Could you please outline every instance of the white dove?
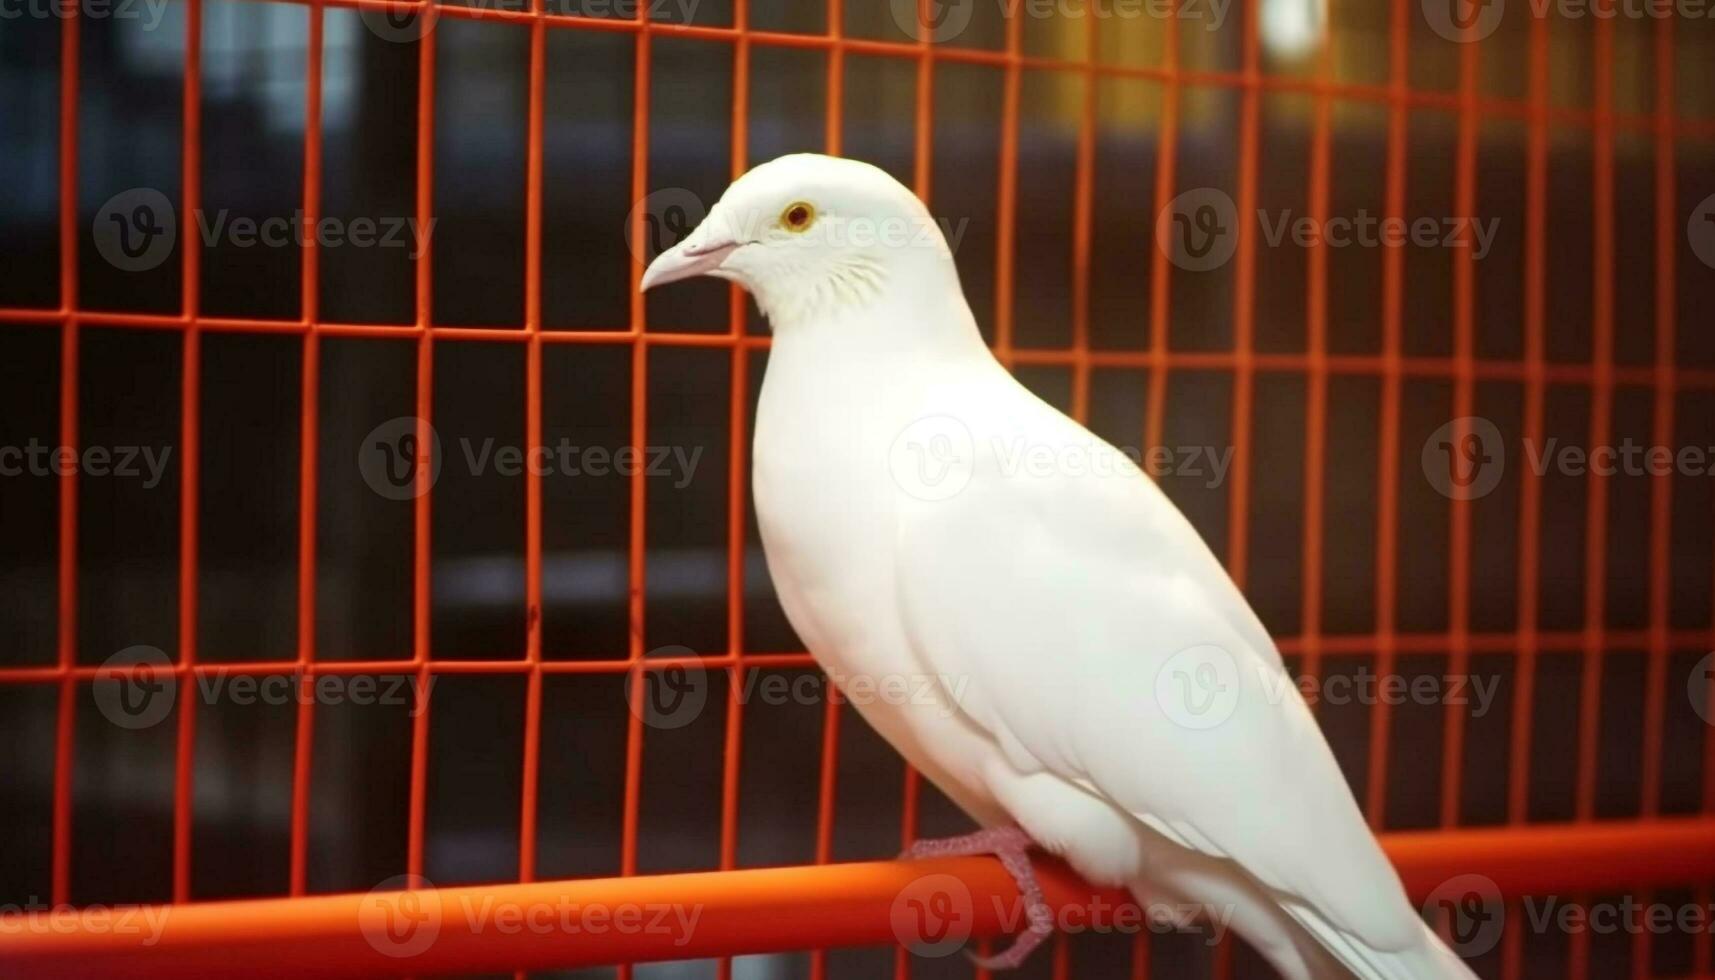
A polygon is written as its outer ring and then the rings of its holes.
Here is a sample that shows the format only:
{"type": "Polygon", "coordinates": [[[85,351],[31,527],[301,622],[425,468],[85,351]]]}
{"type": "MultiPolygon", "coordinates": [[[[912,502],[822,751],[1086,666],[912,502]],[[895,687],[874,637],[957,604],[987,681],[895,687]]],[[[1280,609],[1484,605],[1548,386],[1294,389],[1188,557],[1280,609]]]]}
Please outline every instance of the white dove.
{"type": "Polygon", "coordinates": [[[1025,389],[984,345],[944,238],[923,203],[885,172],[861,162],[801,153],[760,165],[733,183],[693,233],[649,264],[642,289],[704,274],[737,282],[753,295],[775,333],[755,424],[753,488],[770,571],[789,621],[836,683],[936,678],[935,700],[850,696],[870,724],[984,829],[968,837],[914,847],[913,854],[998,854],[1030,902],[1029,929],[990,965],[1016,967],[1053,929],[1023,852],[1031,844],[1061,856],[1093,884],[1128,887],[1146,908],[1168,901],[1217,909],[1284,977],[1441,978],[1474,976],[1420,919],[1360,813],[1329,748],[1267,633],[1223,567],[1176,507],[1128,458],[1025,389]]]}

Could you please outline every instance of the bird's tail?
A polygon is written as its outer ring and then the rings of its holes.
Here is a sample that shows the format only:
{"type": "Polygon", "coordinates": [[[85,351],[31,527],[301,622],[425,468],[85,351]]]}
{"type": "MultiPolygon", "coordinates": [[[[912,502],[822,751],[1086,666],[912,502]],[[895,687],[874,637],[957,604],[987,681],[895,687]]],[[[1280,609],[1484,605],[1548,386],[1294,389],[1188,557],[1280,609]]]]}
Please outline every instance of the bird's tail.
{"type": "Polygon", "coordinates": [[[1377,950],[1332,926],[1313,910],[1293,902],[1286,902],[1286,911],[1360,980],[1475,980],[1476,976],[1457,954],[1452,951],[1428,925],[1424,924],[1420,941],[1404,950],[1394,951],[1377,950]]]}

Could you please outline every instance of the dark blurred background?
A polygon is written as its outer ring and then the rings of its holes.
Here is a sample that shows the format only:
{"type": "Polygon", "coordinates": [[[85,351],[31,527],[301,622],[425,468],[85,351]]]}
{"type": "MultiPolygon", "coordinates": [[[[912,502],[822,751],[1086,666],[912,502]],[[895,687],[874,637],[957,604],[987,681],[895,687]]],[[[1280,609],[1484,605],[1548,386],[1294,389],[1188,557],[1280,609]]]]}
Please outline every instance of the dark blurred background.
{"type": "MultiPolygon", "coordinates": [[[[1026,70],[1022,82],[1015,310],[1018,347],[1071,345],[1073,178],[1084,84],[1098,89],[1089,343],[1107,351],[1148,347],[1160,82],[1026,70]]],[[[295,657],[301,337],[207,333],[204,337],[197,655],[203,663],[295,657]]],[[[437,23],[433,323],[516,331],[523,320],[528,29],[445,17],[437,23]]],[[[371,493],[356,466],[363,434],[415,409],[415,341],[321,339],[317,659],[403,660],[411,655],[412,504],[371,493]]],[[[625,330],[629,320],[633,35],[548,30],[542,310],[546,329],[625,330]]],[[[114,269],[89,242],[97,210],[117,192],[149,186],[179,205],[185,6],[166,2],[159,22],[84,18],[79,56],[80,309],[177,314],[183,306],[178,256],[146,273],[114,269]]],[[[726,652],[728,350],[658,347],[649,352],[648,441],[702,453],[687,481],[649,479],[645,646],[726,652]]],[[[302,202],[307,11],[295,5],[207,1],[203,34],[203,206],[242,217],[290,216],[302,202]]],[[[440,676],[430,748],[426,875],[437,884],[512,880],[517,870],[523,677],[440,676]]],[[[285,893],[295,708],[215,704],[199,708],[192,892],[197,899],[285,893]]],[[[325,214],[346,219],[410,217],[415,208],[418,45],[383,40],[349,10],[325,10],[325,214]]],[[[131,733],[106,723],[84,697],[76,736],[74,902],[163,901],[170,890],[174,725],[131,733]]],[[[160,485],[80,479],[78,661],[88,665],[136,643],[178,649],[178,457],[160,485]]],[[[433,657],[516,660],[524,649],[524,481],[447,465],[433,494],[433,657]]],[[[309,889],[362,890],[404,869],[410,745],[407,707],[317,707],[309,889]]],[[[58,307],[58,21],[0,20],[0,307],[58,307]]],[[[539,874],[544,878],[618,873],[627,712],[621,676],[569,674],[545,681],[539,874]]],[[[610,660],[627,654],[628,482],[616,474],[545,480],[543,656],[610,660]]],[[[992,330],[1002,69],[940,62],[935,70],[931,209],[966,230],[956,255],[977,319],[992,330]]],[[[1278,636],[1301,632],[1306,377],[1265,371],[1256,378],[1249,596],[1278,636]]],[[[1337,375],[1330,380],[1324,632],[1374,633],[1379,376],[1337,375]]],[[[654,39],[648,183],[714,200],[729,180],[733,47],[728,41],[654,39]]],[[[744,866],[813,861],[822,706],[754,704],[745,709],[739,859],[744,866]]],[[[725,676],[716,674],[707,712],[684,730],[647,730],[640,847],[642,872],[711,868],[717,864],[725,676]]],[[[77,382],[82,444],[172,447],[180,440],[181,332],[84,327],[77,382]]],[[[45,899],[48,892],[55,686],[1,684],[0,903],[45,899]]],[[[0,667],[55,662],[57,480],[0,477],[0,667]]],[[[1447,504],[1420,476],[1417,447],[1454,413],[1451,382],[1408,378],[1403,397],[1398,620],[1402,632],[1444,633],[1449,627],[1447,504]]],[[[1526,119],[1488,116],[1478,138],[1478,213],[1500,220],[1495,250],[1476,266],[1479,358],[1523,357],[1526,119]]],[[[1592,131],[1575,117],[1550,125],[1548,355],[1555,363],[1591,359],[1592,131]]],[[[449,455],[460,438],[524,443],[524,346],[437,340],[432,418],[449,455]]],[[[1649,134],[1622,130],[1615,144],[1617,362],[1647,366],[1654,353],[1654,151],[1649,134]]],[[[631,345],[549,345],[544,352],[544,437],[615,449],[629,442],[631,345]]],[[[749,160],[823,147],[826,51],[751,47],[749,160]]],[[[849,713],[842,728],[835,858],[873,858],[897,852],[903,768],[892,752],[849,713]]],[[[912,179],[915,62],[853,53],[845,59],[844,151],[912,179]]],[[[58,442],[59,335],[54,326],[0,326],[0,446],[58,442]]],[[[209,317],[300,318],[299,251],[218,243],[204,249],[200,310],[209,317]]],[[[406,248],[324,248],[320,320],[412,324],[414,263],[406,248]]],[[[1536,688],[1531,818],[1571,818],[1580,655],[1543,655],[1536,688]]],[[[1586,479],[1551,475],[1543,481],[1542,624],[1546,631],[1583,629],[1586,479]]],[[[1617,649],[1604,663],[1599,812],[1637,815],[1646,658],[1617,649]]],[[[1516,627],[1518,465],[1474,510],[1471,629],[1504,634],[1516,627]]],[[[1709,477],[1677,476],[1673,486],[1672,626],[1711,627],[1714,492],[1709,477]]],[[[1233,87],[1188,85],[1181,104],[1177,187],[1236,190],[1240,96],[1233,87]]],[[[1333,109],[1331,214],[1383,211],[1387,104],[1339,98],[1333,109]]],[[[1605,628],[1647,628],[1649,483],[1611,481],[1605,628]]],[[[1306,211],[1314,96],[1262,95],[1258,207],[1306,211]]],[[[1435,825],[1442,708],[1395,710],[1386,826],[1435,825]]],[[[1513,655],[1475,655],[1470,672],[1501,678],[1496,710],[1469,723],[1462,820],[1503,822],[1513,655]]],[[[1328,342],[1333,353],[1376,354],[1382,349],[1381,250],[1331,249],[1328,342]]],[[[1412,248],[1405,259],[1405,355],[1453,354],[1452,251],[1412,248]]],[[[1258,248],[1256,349],[1305,351],[1306,252],[1258,248]]],[[[1409,115],[1407,216],[1453,214],[1456,116],[1430,107],[1409,115]]],[[[1236,270],[1172,273],[1171,349],[1230,350],[1236,270]]],[[[1230,445],[1233,378],[1213,370],[1167,375],[1165,445],[1230,445]]],[[[1678,652],[1668,675],[1663,812],[1695,812],[1703,728],[1679,688],[1700,651],[1678,652]]],[[[1379,87],[1389,80],[1386,5],[1340,0],[1331,11],[1334,78],[1379,87]]],[[[1140,447],[1149,396],[1147,370],[1096,368],[1089,421],[1110,442],[1140,447]]],[[[1715,368],[1715,278],[1680,245],[1677,363],[1715,368]]],[[[1591,109],[1593,19],[1553,23],[1550,103],[1575,114],[1591,109]]],[[[1677,113],[1715,117],[1715,22],[1681,22],[1676,28],[1677,113]]],[[[1517,3],[1482,49],[1481,95],[1515,101],[1527,94],[1528,4],[1517,3]]],[[[1614,109],[1654,111],[1653,21],[1615,22],[1614,109]]],[[[751,519],[744,588],[746,652],[802,651],[774,601],[751,519]]],[[[649,329],[726,331],[725,287],[703,283],[650,296],[649,329]]],[[[1103,23],[1094,56],[1107,64],[1159,67],[1166,26],[1142,17],[1103,23]]],[[[1459,49],[1412,16],[1409,85],[1427,93],[1456,89],[1459,49]]],[[[1220,554],[1227,548],[1229,488],[1187,474],[1163,482],[1220,554]]],[[[1238,3],[1219,30],[1182,29],[1184,68],[1238,71],[1244,24],[1238,3]]],[[[1369,707],[1328,705],[1320,716],[1361,799],[1366,789],[1369,707]]],[[[1681,216],[1715,190],[1715,140],[1681,137],[1675,167],[1681,216]]],[[[1587,444],[1591,391],[1570,382],[1547,389],[1547,435],[1587,444]]],[[[1679,393],[1675,445],[1715,447],[1715,390],[1679,393]]],[[[1027,54],[1084,58],[1081,19],[1027,19],[1027,54]]],[[[1651,441],[1652,391],[1623,385],[1615,393],[1612,440],[1651,441]]],[[[1475,406],[1515,441],[1524,424],[1522,384],[1482,381],[1475,406]]],[[[822,5],[753,0],[752,28],[822,33],[822,5]]],[[[1264,71],[1306,78],[1316,70],[1295,35],[1264,22],[1264,71]]],[[[906,41],[883,3],[847,2],[847,36],[906,41]]],[[[1079,975],[1105,976],[1130,948],[1124,938],[1078,938],[1079,975]]],[[[959,45],[996,49],[1005,42],[997,5],[981,3],[959,45]]],[[[1070,405],[1070,369],[1032,366],[1019,374],[1051,402],[1070,405]]],[[[1191,976],[1205,957],[1195,940],[1157,943],[1160,968],[1191,976]]],[[[886,950],[835,953],[837,976],[878,976],[891,962],[886,950]]],[[[742,977],[804,976],[803,955],[742,959],[742,977]]],[[[955,833],[963,819],[930,792],[920,831],[955,833]]],[[[1400,673],[1441,675],[1444,652],[1401,657],[1400,673]]],[[[1261,0],[1288,27],[1315,12],[1300,0],[1261,0]]],[[[694,23],[731,25],[730,2],[699,0],[694,23]]],[[[647,977],[713,976],[709,963],[640,968],[647,977]]],[[[1323,670],[1357,674],[1372,658],[1340,656],[1323,670]]],[[[1532,962],[1558,962],[1566,937],[1553,936],[1532,962]]],[[[966,971],[956,960],[921,964],[921,976],[966,971]]],[[[751,400],[767,354],[755,352],[751,400]]]]}

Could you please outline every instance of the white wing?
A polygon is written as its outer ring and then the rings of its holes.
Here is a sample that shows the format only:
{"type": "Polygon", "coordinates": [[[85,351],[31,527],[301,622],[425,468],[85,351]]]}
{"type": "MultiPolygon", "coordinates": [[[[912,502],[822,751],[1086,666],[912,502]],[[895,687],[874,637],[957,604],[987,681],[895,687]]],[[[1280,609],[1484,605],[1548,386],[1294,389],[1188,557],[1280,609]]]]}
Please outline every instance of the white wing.
{"type": "Polygon", "coordinates": [[[912,501],[904,507],[897,544],[899,585],[910,641],[929,668],[955,680],[960,707],[999,742],[1016,768],[1046,770],[1091,789],[1185,847],[1236,861],[1279,896],[1284,908],[1333,949],[1352,938],[1371,951],[1399,950],[1421,944],[1425,929],[1404,898],[1398,877],[1371,834],[1317,725],[1280,662],[1279,653],[1216,558],[1164,494],[1132,467],[1103,476],[1056,447],[1106,445],[1008,380],[950,390],[944,407],[971,426],[976,461],[967,486],[951,499],[912,501]]]}

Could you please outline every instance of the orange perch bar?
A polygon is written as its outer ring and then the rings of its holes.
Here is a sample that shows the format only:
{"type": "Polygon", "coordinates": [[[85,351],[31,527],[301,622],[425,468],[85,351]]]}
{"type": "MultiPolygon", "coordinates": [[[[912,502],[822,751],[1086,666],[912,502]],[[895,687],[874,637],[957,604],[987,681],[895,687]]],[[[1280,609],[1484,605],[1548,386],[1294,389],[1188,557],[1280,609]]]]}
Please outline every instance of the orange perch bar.
{"type": "MultiPolygon", "coordinates": [[[[934,874],[956,877],[971,895],[966,922],[974,939],[1001,933],[1018,897],[1010,877],[991,859],[888,862],[486,886],[117,909],[96,908],[0,917],[0,975],[33,977],[226,977],[239,970],[250,976],[322,977],[484,972],[710,957],[827,947],[894,944],[894,912],[911,915],[904,891],[954,893],[954,906],[964,907],[957,886],[939,889],[921,880],[934,874]]],[[[1715,817],[1638,822],[1389,834],[1382,840],[1412,894],[1419,899],[1453,874],[1488,875],[1505,896],[1643,889],[1715,879],[1715,817]]],[[[1093,890],[1059,863],[1042,862],[1041,874],[1048,900],[1057,907],[1113,908],[1126,902],[1119,892],[1093,890]]]]}

